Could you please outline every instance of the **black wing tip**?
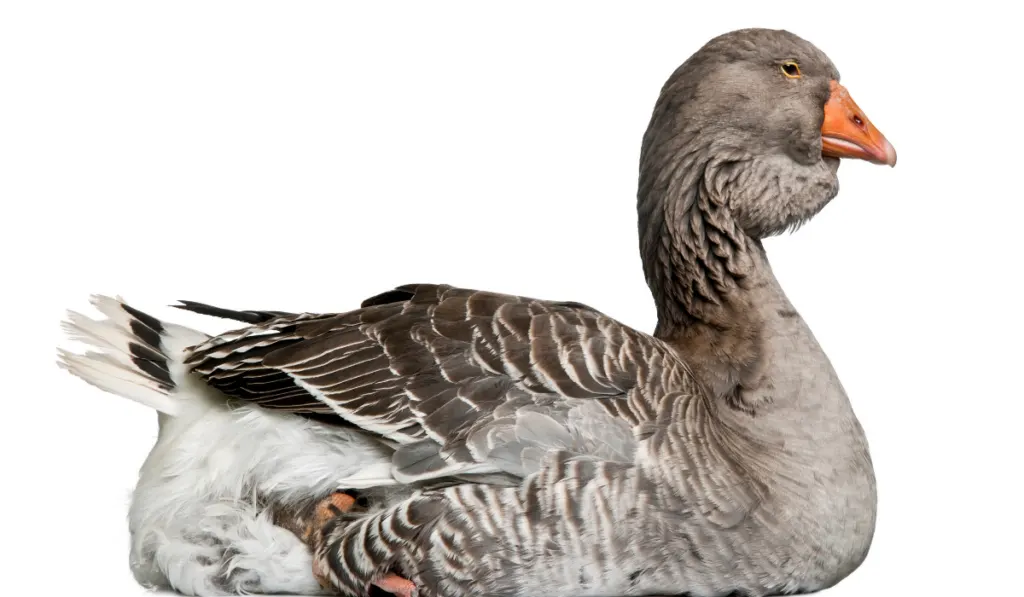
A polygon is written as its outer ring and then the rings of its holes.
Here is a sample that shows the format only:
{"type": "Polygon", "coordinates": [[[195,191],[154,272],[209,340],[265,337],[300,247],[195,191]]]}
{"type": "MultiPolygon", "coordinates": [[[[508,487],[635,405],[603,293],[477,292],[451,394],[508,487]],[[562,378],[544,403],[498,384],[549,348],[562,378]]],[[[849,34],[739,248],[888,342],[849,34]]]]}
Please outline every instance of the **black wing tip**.
{"type": "Polygon", "coordinates": [[[408,285],[404,287],[400,287],[387,291],[378,294],[366,299],[361,303],[360,308],[366,308],[381,305],[390,304],[408,301],[415,296],[415,290],[408,285]]]}
{"type": "Polygon", "coordinates": [[[178,304],[169,306],[179,309],[192,312],[199,314],[253,324],[263,323],[284,316],[288,316],[291,314],[280,312],[247,310],[243,311],[227,309],[195,301],[183,300],[179,300],[178,304]]]}

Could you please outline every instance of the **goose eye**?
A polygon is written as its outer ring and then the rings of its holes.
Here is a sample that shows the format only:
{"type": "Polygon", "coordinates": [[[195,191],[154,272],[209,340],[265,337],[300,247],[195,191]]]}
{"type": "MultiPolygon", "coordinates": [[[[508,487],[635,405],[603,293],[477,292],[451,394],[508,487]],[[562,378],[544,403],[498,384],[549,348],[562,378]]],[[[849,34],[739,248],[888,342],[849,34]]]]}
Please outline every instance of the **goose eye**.
{"type": "Polygon", "coordinates": [[[784,75],[789,78],[799,78],[801,75],[799,67],[797,63],[792,61],[787,61],[781,65],[781,69],[784,75]]]}

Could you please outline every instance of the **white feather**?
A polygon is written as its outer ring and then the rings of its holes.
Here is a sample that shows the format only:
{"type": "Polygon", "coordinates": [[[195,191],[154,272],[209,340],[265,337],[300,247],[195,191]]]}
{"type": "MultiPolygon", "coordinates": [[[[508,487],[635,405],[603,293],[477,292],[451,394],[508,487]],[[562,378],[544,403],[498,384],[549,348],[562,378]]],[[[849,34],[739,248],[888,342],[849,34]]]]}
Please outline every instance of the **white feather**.
{"type": "Polygon", "coordinates": [[[355,473],[337,480],[337,489],[359,489],[397,485],[400,484],[392,474],[392,463],[390,457],[385,460],[381,460],[361,466],[355,473]]]}
{"type": "Polygon", "coordinates": [[[90,351],[83,354],[77,354],[63,350],[59,351],[58,365],[97,388],[130,399],[168,415],[173,416],[179,412],[181,406],[150,377],[144,374],[129,363],[124,363],[121,357],[111,353],[101,353],[90,351]]]}
{"type": "Polygon", "coordinates": [[[159,438],[143,466],[130,505],[131,570],[142,586],[172,589],[188,595],[221,595],[247,593],[319,594],[323,592],[312,573],[312,558],[306,545],[288,531],[273,524],[267,511],[255,507],[255,495],[282,506],[344,487],[357,488],[395,484],[389,473],[392,448],[353,429],[320,425],[301,418],[248,405],[231,406],[227,398],[188,373],[183,362],[186,349],[209,339],[206,334],[163,321],[159,350],[165,357],[174,386],[170,391],[134,364],[128,343],[138,341],[131,329],[133,318],[118,299],[95,295],[91,301],[107,319],[97,320],[72,312],[63,326],[69,337],[97,349],[80,354],[59,350],[58,364],[93,386],[143,404],[162,413],[159,438]]]}

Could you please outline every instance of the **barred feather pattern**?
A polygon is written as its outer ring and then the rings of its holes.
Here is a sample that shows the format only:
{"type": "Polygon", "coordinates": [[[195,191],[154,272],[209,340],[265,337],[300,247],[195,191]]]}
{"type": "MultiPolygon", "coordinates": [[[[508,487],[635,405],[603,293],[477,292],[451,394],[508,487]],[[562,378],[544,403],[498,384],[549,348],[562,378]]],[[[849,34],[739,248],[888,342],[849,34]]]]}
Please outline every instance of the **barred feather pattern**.
{"type": "MultiPolygon", "coordinates": [[[[500,488],[471,482],[415,496],[394,507],[368,517],[339,517],[326,526],[316,544],[315,558],[329,569],[328,579],[345,595],[365,595],[373,581],[392,571],[415,582],[420,597],[439,595],[630,595],[673,594],[684,586],[694,595],[715,595],[742,587],[752,595],[769,594],[785,586],[787,579],[785,567],[770,567],[752,554],[762,548],[761,541],[742,529],[727,533],[721,522],[735,526],[738,520],[721,521],[703,514],[693,497],[704,489],[721,490],[712,480],[695,477],[679,485],[668,485],[657,468],[606,461],[560,451],[548,454],[540,471],[528,477],[520,487],[500,488]]],[[[735,476],[724,486],[744,484],[735,476]]]]}
{"type": "Polygon", "coordinates": [[[231,396],[271,409],[336,415],[340,423],[356,425],[397,445],[394,475],[400,482],[409,483],[454,475],[501,473],[523,476],[536,467],[536,453],[555,447],[629,460],[634,448],[629,428],[652,417],[665,387],[696,393],[700,391],[673,348],[657,339],[631,329],[586,306],[435,285],[407,285],[366,301],[360,310],[330,315],[302,314],[280,317],[211,339],[193,350],[186,363],[208,383],[231,396]],[[598,424],[613,429],[610,442],[597,442],[584,428],[598,424]]]}
{"type": "MultiPolygon", "coordinates": [[[[365,595],[370,584],[391,571],[413,581],[422,595],[670,594],[684,587],[696,596],[743,590],[752,595],[822,588],[864,556],[864,528],[850,534],[845,520],[828,517],[839,495],[817,494],[812,486],[836,470],[815,470],[796,434],[784,439],[750,433],[751,414],[735,411],[703,391],[670,344],[627,327],[587,306],[419,283],[400,287],[365,301],[359,310],[336,314],[297,314],[270,318],[196,346],[187,360],[193,372],[230,396],[272,409],[314,414],[363,429],[393,446],[392,478],[416,493],[368,512],[345,514],[326,525],[313,541],[317,565],[344,595],[365,595]]],[[[860,454],[860,446],[837,443],[833,449],[860,454]]],[[[767,430],[791,426],[784,413],[767,430]]]]}
{"type": "MultiPolygon", "coordinates": [[[[772,472],[762,447],[730,436],[716,424],[711,404],[696,395],[674,395],[662,403],[654,420],[640,426],[635,462],[616,462],[560,450],[546,453],[538,469],[515,487],[467,483],[417,494],[395,506],[369,516],[337,518],[323,529],[315,544],[314,558],[328,571],[328,580],[346,596],[365,596],[372,582],[391,572],[414,581],[419,597],[487,595],[494,596],[593,595],[724,594],[767,595],[817,591],[833,583],[835,570],[847,572],[859,557],[830,544],[845,521],[822,521],[805,535],[814,513],[790,513],[785,521],[771,498],[766,473],[795,478],[800,472],[775,462],[772,472]]],[[[856,543],[843,549],[862,550],[856,543]]]]}

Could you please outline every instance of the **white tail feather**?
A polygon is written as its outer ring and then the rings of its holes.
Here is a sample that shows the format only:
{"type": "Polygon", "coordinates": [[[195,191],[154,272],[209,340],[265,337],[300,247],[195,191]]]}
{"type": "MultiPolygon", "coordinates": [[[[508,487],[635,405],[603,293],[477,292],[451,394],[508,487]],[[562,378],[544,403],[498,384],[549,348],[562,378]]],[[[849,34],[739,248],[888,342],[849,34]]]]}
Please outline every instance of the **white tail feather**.
{"type": "Polygon", "coordinates": [[[62,327],[69,338],[106,351],[100,354],[115,356],[129,366],[131,354],[129,345],[133,338],[129,328],[119,327],[109,320],[105,321],[99,321],[91,319],[77,312],[68,311],[68,321],[62,322],[62,327]]]}
{"type": "Polygon", "coordinates": [[[62,327],[69,338],[97,349],[78,354],[62,349],[58,351],[58,365],[90,384],[103,390],[132,400],[171,416],[177,416],[182,410],[181,396],[175,396],[175,388],[184,381],[185,370],[182,361],[185,348],[207,339],[208,335],[177,325],[160,323],[155,331],[140,319],[149,317],[128,308],[120,298],[93,295],[90,302],[107,318],[101,320],[88,317],[80,313],[69,311],[67,320],[62,323],[62,327]],[[140,325],[145,329],[144,338],[136,333],[140,325]],[[140,355],[153,357],[141,363],[140,355]],[[153,345],[153,337],[159,337],[157,345],[153,345]]]}
{"type": "Polygon", "coordinates": [[[83,354],[77,354],[61,350],[58,365],[88,383],[100,389],[132,400],[166,414],[174,416],[179,413],[181,405],[171,397],[169,393],[148,377],[135,369],[131,369],[112,359],[107,354],[90,351],[83,354]]]}
{"type": "Polygon", "coordinates": [[[111,323],[124,329],[128,329],[133,319],[122,307],[125,303],[119,295],[112,298],[102,295],[95,294],[90,296],[90,303],[99,311],[108,318],[111,323]]]}

